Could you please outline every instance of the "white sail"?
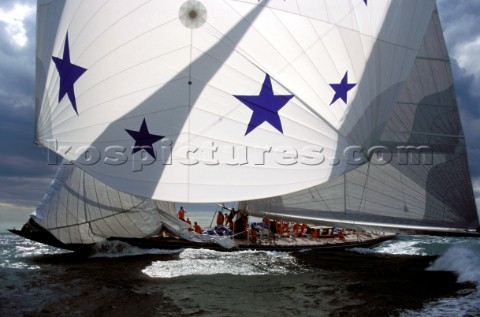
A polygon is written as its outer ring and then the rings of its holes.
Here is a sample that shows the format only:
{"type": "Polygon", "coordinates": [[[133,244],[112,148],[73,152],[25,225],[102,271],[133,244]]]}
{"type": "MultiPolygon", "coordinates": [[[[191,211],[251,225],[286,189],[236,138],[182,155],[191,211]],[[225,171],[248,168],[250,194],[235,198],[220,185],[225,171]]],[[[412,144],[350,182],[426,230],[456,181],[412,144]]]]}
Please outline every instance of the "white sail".
{"type": "Polygon", "coordinates": [[[379,140],[413,64],[435,4],[434,0],[400,0],[370,1],[356,0],[294,0],[246,1],[224,0],[114,1],[40,0],[38,4],[37,33],[37,140],[109,186],[128,193],[160,200],[194,202],[217,202],[271,197],[311,187],[336,178],[359,166],[348,164],[344,150],[352,145],[370,146],[379,140]]]}
{"type": "Polygon", "coordinates": [[[60,241],[66,244],[85,244],[99,242],[111,237],[134,238],[141,238],[153,236],[161,230],[164,221],[169,225],[174,222],[176,213],[173,203],[155,201],[120,192],[100,182],[73,165],[63,165],[59,169],[56,176],[47,192],[32,216],[33,220],[47,230],[60,241]]]}
{"type": "Polygon", "coordinates": [[[478,228],[479,223],[468,166],[465,142],[457,106],[448,56],[437,11],[432,16],[406,85],[397,101],[393,112],[381,136],[379,143],[383,159],[373,155],[372,160],[355,170],[324,184],[291,194],[263,200],[249,201],[244,204],[257,215],[267,214],[274,217],[304,222],[327,222],[343,226],[354,225],[367,227],[378,226],[385,228],[413,229],[417,231],[452,231],[478,228]]]}

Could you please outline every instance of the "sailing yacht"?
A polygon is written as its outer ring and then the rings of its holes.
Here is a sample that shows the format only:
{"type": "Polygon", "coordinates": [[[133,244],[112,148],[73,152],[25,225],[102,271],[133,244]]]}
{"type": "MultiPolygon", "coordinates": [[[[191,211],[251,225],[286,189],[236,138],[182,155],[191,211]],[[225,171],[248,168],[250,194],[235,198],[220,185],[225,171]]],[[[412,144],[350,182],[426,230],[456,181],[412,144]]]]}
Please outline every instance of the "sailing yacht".
{"type": "MultiPolygon", "coordinates": [[[[157,1],[135,0],[124,2],[99,1],[39,0],[37,8],[36,141],[65,159],[55,179],[24,230],[13,232],[38,241],[77,250],[113,238],[155,247],[239,247],[232,239],[191,233],[186,224],[175,217],[175,202],[204,203],[238,202],[238,207],[247,214],[282,221],[373,230],[403,231],[430,234],[475,235],[479,223],[468,166],[465,140],[456,102],[448,54],[434,0],[291,0],[185,0],[157,1]],[[172,245],[157,237],[165,232],[176,239],[172,245]]],[[[379,241],[376,236],[368,242],[379,241]]]]}

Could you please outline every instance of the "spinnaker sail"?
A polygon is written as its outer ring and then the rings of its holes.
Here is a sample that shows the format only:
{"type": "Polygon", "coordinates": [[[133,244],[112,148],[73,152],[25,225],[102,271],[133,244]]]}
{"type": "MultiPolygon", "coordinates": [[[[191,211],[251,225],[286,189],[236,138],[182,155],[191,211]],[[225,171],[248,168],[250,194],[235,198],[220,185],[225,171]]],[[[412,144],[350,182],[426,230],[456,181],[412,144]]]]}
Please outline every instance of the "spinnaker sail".
{"type": "Polygon", "coordinates": [[[320,1],[316,0],[245,0],[186,0],[157,1],[133,0],[129,2],[42,0],[38,4],[37,53],[37,118],[36,139],[100,181],[120,191],[158,200],[190,202],[216,202],[246,200],[276,196],[312,187],[334,179],[358,167],[349,163],[350,146],[373,146],[379,141],[414,62],[435,4],[434,0],[391,0],[366,2],[361,0],[320,1]]]}

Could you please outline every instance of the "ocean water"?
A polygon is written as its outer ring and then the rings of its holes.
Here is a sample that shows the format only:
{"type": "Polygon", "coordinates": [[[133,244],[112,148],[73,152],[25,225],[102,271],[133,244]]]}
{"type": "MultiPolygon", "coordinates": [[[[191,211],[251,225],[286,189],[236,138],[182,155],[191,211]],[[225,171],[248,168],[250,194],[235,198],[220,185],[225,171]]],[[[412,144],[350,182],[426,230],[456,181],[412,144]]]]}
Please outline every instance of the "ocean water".
{"type": "Polygon", "coordinates": [[[175,252],[155,249],[146,251],[117,242],[112,242],[108,251],[85,258],[62,250],[36,243],[8,233],[1,233],[0,238],[0,316],[245,316],[255,314],[266,316],[480,316],[480,240],[473,238],[452,238],[401,236],[371,249],[358,249],[342,251],[263,252],[254,251],[226,252],[187,249],[175,252]]]}

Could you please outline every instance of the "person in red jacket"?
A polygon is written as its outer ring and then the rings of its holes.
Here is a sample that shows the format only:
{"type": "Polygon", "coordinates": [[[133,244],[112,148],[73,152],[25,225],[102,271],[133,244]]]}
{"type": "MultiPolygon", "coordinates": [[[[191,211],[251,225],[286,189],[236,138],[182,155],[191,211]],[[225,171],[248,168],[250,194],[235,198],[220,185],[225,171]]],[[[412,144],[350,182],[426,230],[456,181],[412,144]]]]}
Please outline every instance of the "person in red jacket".
{"type": "Polygon", "coordinates": [[[202,233],[202,229],[198,224],[197,222],[194,222],[194,228],[195,232],[200,234],[202,233]]]}
{"type": "Polygon", "coordinates": [[[256,242],[256,238],[257,234],[256,230],[253,228],[251,228],[250,231],[250,236],[249,240],[252,242],[256,242]]]}
{"type": "Polygon", "coordinates": [[[185,221],[185,213],[186,213],[184,209],[182,208],[184,207],[180,207],[180,210],[179,210],[177,215],[180,220],[185,221]]]}
{"type": "Polygon", "coordinates": [[[192,226],[192,224],[189,218],[187,218],[186,222],[190,227],[189,226],[188,231],[193,231],[192,226]]]}

